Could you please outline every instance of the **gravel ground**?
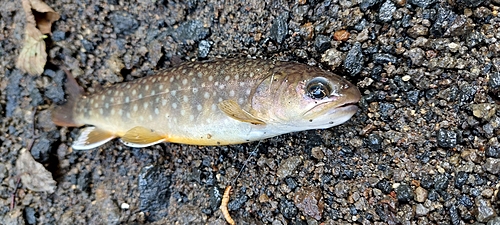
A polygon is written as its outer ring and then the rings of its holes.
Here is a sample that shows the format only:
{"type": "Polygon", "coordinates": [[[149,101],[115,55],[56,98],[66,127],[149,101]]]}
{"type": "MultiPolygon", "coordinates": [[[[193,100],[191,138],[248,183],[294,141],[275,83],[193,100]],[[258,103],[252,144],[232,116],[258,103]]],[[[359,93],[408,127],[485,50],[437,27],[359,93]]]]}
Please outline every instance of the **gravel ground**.
{"type": "Polygon", "coordinates": [[[47,39],[48,63],[43,74],[37,77],[24,74],[14,67],[23,40],[24,14],[18,1],[0,0],[0,202],[0,224],[226,224],[218,207],[224,187],[234,185],[228,209],[238,224],[500,224],[500,42],[499,0],[380,0],[336,1],[298,0],[294,2],[238,1],[188,0],[184,2],[141,0],[137,1],[51,0],[45,2],[62,16],[53,26],[53,34],[47,39]],[[146,76],[180,61],[248,56],[301,62],[334,71],[357,84],[363,95],[359,112],[346,124],[332,129],[294,133],[256,143],[219,147],[201,147],[172,144],[161,144],[142,149],[128,148],[116,141],[91,151],[73,151],[68,147],[79,130],[55,127],[50,120],[49,105],[64,100],[62,64],[70,70],[87,92],[115,83],[146,76]],[[35,140],[30,154],[50,172],[58,185],[54,194],[34,192],[21,185],[16,189],[19,176],[15,164],[22,148],[26,148],[31,140],[35,140]]]}

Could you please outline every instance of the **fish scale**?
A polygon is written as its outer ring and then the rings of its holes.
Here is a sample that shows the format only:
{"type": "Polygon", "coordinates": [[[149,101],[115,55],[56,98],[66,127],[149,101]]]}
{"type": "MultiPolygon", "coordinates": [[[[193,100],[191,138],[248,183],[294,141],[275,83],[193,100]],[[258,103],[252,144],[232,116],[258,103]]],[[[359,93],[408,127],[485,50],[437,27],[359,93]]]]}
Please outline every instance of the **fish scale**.
{"type": "Polygon", "coordinates": [[[292,62],[244,59],[230,59],[201,62],[189,62],[159,71],[154,75],[115,85],[89,95],[82,92],[73,79],[68,79],[67,86],[68,98],[66,103],[54,108],[52,117],[55,125],[76,127],[86,125],[72,145],[73,149],[88,149],[97,147],[115,138],[120,138],[124,144],[134,147],[143,147],[162,142],[169,142],[198,145],[224,145],[241,143],[264,139],[286,133],[312,129],[323,129],[338,125],[346,121],[356,112],[357,108],[354,104],[359,101],[360,93],[356,87],[341,77],[318,68],[292,62]]]}

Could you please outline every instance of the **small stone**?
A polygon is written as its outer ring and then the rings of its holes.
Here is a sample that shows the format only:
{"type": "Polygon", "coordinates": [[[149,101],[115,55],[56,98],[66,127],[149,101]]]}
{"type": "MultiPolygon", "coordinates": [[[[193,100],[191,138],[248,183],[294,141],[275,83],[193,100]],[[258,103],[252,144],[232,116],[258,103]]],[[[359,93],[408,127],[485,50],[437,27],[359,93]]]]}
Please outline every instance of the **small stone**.
{"type": "Polygon", "coordinates": [[[404,184],[399,186],[395,189],[396,192],[398,201],[403,203],[407,203],[411,201],[414,197],[413,198],[413,193],[410,186],[404,184]]]}
{"type": "Polygon", "coordinates": [[[338,51],[336,48],[333,48],[326,50],[324,54],[322,54],[321,62],[325,62],[333,68],[333,69],[336,68],[341,65],[344,57],[342,52],[338,51]]]}
{"type": "Polygon", "coordinates": [[[456,146],[457,142],[457,133],[456,133],[453,131],[446,130],[442,128],[438,131],[437,138],[438,146],[442,147],[443,148],[452,148],[456,146]]]}
{"type": "Polygon", "coordinates": [[[124,35],[128,35],[132,34],[136,31],[139,26],[139,22],[136,20],[137,16],[130,13],[126,11],[113,11],[109,16],[109,18],[113,26],[114,30],[115,33],[124,35]]]}
{"type": "Polygon", "coordinates": [[[463,171],[459,171],[456,176],[455,179],[455,187],[459,189],[461,189],[463,186],[467,181],[469,177],[468,173],[467,173],[463,171]]]}
{"type": "Polygon", "coordinates": [[[480,222],[486,222],[496,216],[495,210],[494,209],[491,205],[490,201],[482,199],[478,199],[476,202],[476,206],[478,215],[477,216],[477,220],[480,222]]]}
{"type": "Polygon", "coordinates": [[[418,216],[425,216],[429,213],[429,209],[425,207],[425,206],[421,204],[417,204],[415,208],[415,214],[418,216]]]}
{"type": "Polygon", "coordinates": [[[484,103],[480,104],[472,104],[472,107],[473,115],[478,118],[482,118],[486,120],[489,120],[496,112],[496,108],[495,104],[487,103],[484,103]]]}
{"type": "Polygon", "coordinates": [[[348,31],[344,30],[337,30],[334,34],[333,36],[334,40],[339,41],[347,41],[349,39],[350,35],[350,33],[348,31]]]}
{"type": "Polygon", "coordinates": [[[299,189],[295,192],[294,202],[298,209],[302,211],[302,213],[313,218],[317,220],[321,219],[324,206],[322,194],[320,190],[316,188],[303,187],[299,189]]]}
{"type": "Polygon", "coordinates": [[[392,1],[390,0],[385,1],[380,8],[379,15],[379,20],[387,23],[391,21],[393,17],[393,13],[396,11],[396,7],[392,1]]]}
{"type": "Polygon", "coordinates": [[[346,71],[347,72],[352,76],[354,76],[361,72],[363,68],[364,60],[364,56],[362,52],[361,45],[361,43],[355,43],[349,51],[345,59],[344,63],[344,67],[346,71]]]}
{"type": "Polygon", "coordinates": [[[290,15],[286,12],[281,14],[279,16],[273,20],[273,23],[271,27],[270,33],[270,37],[280,44],[283,43],[288,33],[288,23],[287,21],[290,15]]]}
{"type": "Polygon", "coordinates": [[[120,208],[125,210],[130,208],[130,205],[126,203],[122,203],[120,206],[120,208]]]}
{"type": "Polygon", "coordinates": [[[291,157],[286,159],[280,164],[278,169],[277,172],[277,176],[283,179],[287,177],[292,175],[295,171],[298,166],[302,163],[302,159],[298,156],[293,156],[291,157]]]}
{"type": "Polygon", "coordinates": [[[324,156],[323,149],[320,147],[314,147],[311,149],[311,153],[314,158],[320,160],[324,158],[324,156]]]}
{"type": "Polygon", "coordinates": [[[428,195],[428,191],[425,189],[421,187],[417,187],[415,191],[415,199],[416,201],[421,203],[425,202],[425,199],[426,201],[428,195]]]}
{"type": "Polygon", "coordinates": [[[488,158],[487,157],[486,162],[483,167],[484,167],[484,169],[492,174],[499,175],[500,173],[500,159],[494,158],[488,158]]]}

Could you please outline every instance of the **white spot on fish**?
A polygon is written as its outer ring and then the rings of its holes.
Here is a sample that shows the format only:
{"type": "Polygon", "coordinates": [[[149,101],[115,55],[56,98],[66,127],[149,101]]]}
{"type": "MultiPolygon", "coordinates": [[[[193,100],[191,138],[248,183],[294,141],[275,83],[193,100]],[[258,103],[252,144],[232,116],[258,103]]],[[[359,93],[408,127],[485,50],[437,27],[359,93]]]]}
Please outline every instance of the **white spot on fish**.
{"type": "Polygon", "coordinates": [[[99,112],[102,116],[103,114],[103,109],[101,108],[99,108],[99,112]]]}
{"type": "Polygon", "coordinates": [[[151,96],[157,95],[156,94],[155,90],[152,90],[151,92],[151,96]]]}
{"type": "Polygon", "coordinates": [[[126,114],[127,118],[131,119],[129,118],[131,118],[130,112],[127,112],[126,114]]]}
{"type": "Polygon", "coordinates": [[[238,80],[239,79],[239,75],[237,73],[234,77],[235,80],[238,80]]]}
{"type": "Polygon", "coordinates": [[[254,73],[252,72],[251,73],[250,71],[249,76],[251,79],[254,75],[254,73]]]}
{"type": "Polygon", "coordinates": [[[156,107],[154,111],[156,115],[159,115],[159,109],[157,108],[156,107]]]}
{"type": "Polygon", "coordinates": [[[174,81],[174,76],[170,77],[169,81],[172,82],[174,81]]]}
{"type": "Polygon", "coordinates": [[[133,107],[133,111],[136,112],[138,111],[138,107],[137,104],[134,104],[133,107]]]}
{"type": "Polygon", "coordinates": [[[187,81],[188,83],[187,79],[183,79],[182,82],[183,85],[187,85],[187,81]]]}
{"type": "Polygon", "coordinates": [[[109,103],[106,102],[104,105],[107,110],[109,107],[109,103]]]}
{"type": "Polygon", "coordinates": [[[219,89],[224,89],[226,85],[224,84],[220,84],[219,87],[219,89]]]}
{"type": "MultiPolygon", "coordinates": [[[[201,78],[203,77],[203,73],[199,72],[198,71],[197,75],[200,79],[201,78]]],[[[195,66],[195,67],[196,68],[198,65],[195,66]]]]}
{"type": "Polygon", "coordinates": [[[202,111],[203,108],[201,104],[198,104],[197,106],[197,110],[200,111],[202,111]]]}
{"type": "Polygon", "coordinates": [[[213,81],[213,77],[214,78],[211,74],[208,79],[209,81],[213,81]]]}
{"type": "Polygon", "coordinates": [[[103,102],[106,98],[106,96],[105,95],[101,95],[101,99],[103,102]]]}
{"type": "Polygon", "coordinates": [[[113,107],[110,112],[112,116],[113,115],[115,114],[115,109],[113,107]]]}
{"type": "Polygon", "coordinates": [[[234,89],[233,91],[232,89],[229,93],[230,97],[234,97],[235,95],[234,89]]]}
{"type": "Polygon", "coordinates": [[[132,91],[132,95],[134,95],[134,97],[137,93],[136,89],[133,89],[132,91]]]}
{"type": "Polygon", "coordinates": [[[189,102],[189,98],[185,95],[183,96],[183,100],[186,104],[187,103],[189,102]]]}
{"type": "Polygon", "coordinates": [[[113,97],[111,98],[110,99],[110,103],[114,103],[114,99],[116,98],[113,97]]]}
{"type": "Polygon", "coordinates": [[[128,96],[126,97],[125,98],[125,103],[129,103],[130,100],[128,96]]]}
{"type": "MultiPolygon", "coordinates": [[[[169,118],[169,114],[167,112],[165,115],[165,118],[169,119],[167,118],[169,118]]],[[[169,128],[171,126],[170,122],[169,124],[169,128]]]]}
{"type": "Polygon", "coordinates": [[[203,82],[202,84],[201,84],[202,89],[203,88],[207,85],[203,82]]]}
{"type": "Polygon", "coordinates": [[[184,116],[186,112],[185,111],[183,108],[180,113],[181,113],[182,116],[184,116]]]}
{"type": "Polygon", "coordinates": [[[222,102],[223,100],[224,99],[220,98],[219,97],[218,102],[222,102]]]}
{"type": "Polygon", "coordinates": [[[141,114],[139,117],[140,121],[144,121],[144,118],[141,114]]]}
{"type": "Polygon", "coordinates": [[[228,81],[230,78],[230,76],[227,76],[223,79],[226,81],[228,81]]]}
{"type": "Polygon", "coordinates": [[[94,105],[95,108],[98,108],[99,106],[98,102],[97,104],[96,102],[94,105]]]}
{"type": "Polygon", "coordinates": [[[214,111],[217,109],[217,105],[216,104],[212,104],[211,106],[211,110],[214,111]]]}
{"type": "Polygon", "coordinates": [[[138,97],[140,100],[143,96],[141,92],[138,96],[138,97]]]}
{"type": "Polygon", "coordinates": [[[192,91],[195,95],[198,91],[198,88],[193,88],[192,91]]]}
{"type": "Polygon", "coordinates": [[[148,91],[149,89],[149,85],[145,85],[145,90],[148,91]]]}
{"type": "Polygon", "coordinates": [[[204,94],[204,98],[207,99],[211,98],[210,97],[210,93],[206,92],[204,94]]]}
{"type": "Polygon", "coordinates": [[[112,93],[111,89],[110,91],[109,89],[107,92],[108,95],[111,95],[112,93]]]}
{"type": "Polygon", "coordinates": [[[251,91],[251,89],[247,89],[245,92],[246,95],[250,95],[251,91]]]}
{"type": "Polygon", "coordinates": [[[160,84],[158,88],[160,90],[162,90],[164,86],[162,85],[164,84],[160,84]]]}
{"type": "Polygon", "coordinates": [[[153,120],[153,116],[151,115],[148,116],[148,117],[151,122],[153,120]]]}
{"type": "Polygon", "coordinates": [[[176,109],[177,107],[177,103],[173,102],[175,103],[172,103],[172,108],[176,109]]]}
{"type": "Polygon", "coordinates": [[[129,84],[127,84],[126,87],[128,89],[132,86],[129,84]]]}
{"type": "Polygon", "coordinates": [[[238,101],[238,102],[241,106],[244,102],[244,99],[243,98],[239,98],[238,101]]]}
{"type": "Polygon", "coordinates": [[[194,121],[194,115],[190,115],[189,118],[190,121],[194,121]]]}
{"type": "Polygon", "coordinates": [[[239,85],[240,87],[244,87],[245,86],[245,82],[240,82],[239,85]]]}
{"type": "Polygon", "coordinates": [[[175,96],[176,95],[176,91],[174,90],[170,92],[172,96],[175,96]]]}
{"type": "Polygon", "coordinates": [[[167,104],[167,100],[166,99],[162,99],[162,106],[165,106],[167,104]]]}
{"type": "Polygon", "coordinates": [[[148,108],[149,104],[150,103],[146,102],[143,104],[143,108],[146,109],[148,108]]]}
{"type": "Polygon", "coordinates": [[[118,112],[118,113],[121,117],[123,114],[123,110],[121,108],[118,112]]]}

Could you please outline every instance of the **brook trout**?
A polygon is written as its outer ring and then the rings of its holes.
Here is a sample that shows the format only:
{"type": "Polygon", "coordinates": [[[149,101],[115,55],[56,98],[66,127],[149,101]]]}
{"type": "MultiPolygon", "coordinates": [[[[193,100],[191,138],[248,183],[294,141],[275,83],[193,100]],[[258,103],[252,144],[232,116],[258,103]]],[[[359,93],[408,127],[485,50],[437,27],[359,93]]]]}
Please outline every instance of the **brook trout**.
{"type": "Polygon", "coordinates": [[[52,121],[59,126],[77,127],[85,125],[72,145],[73,149],[80,150],[95,148],[115,138],[119,138],[125,145],[133,147],[144,147],[163,142],[168,142],[195,145],[226,145],[244,143],[268,138],[287,133],[313,129],[325,129],[341,124],[350,119],[358,109],[355,104],[361,99],[358,88],[339,76],[321,69],[293,62],[241,59],[200,62],[189,62],[160,71],[154,75],[115,85],[90,95],[85,95],[74,79],[68,79],[67,89],[68,95],[67,102],[54,108],[52,112],[52,121]]]}

